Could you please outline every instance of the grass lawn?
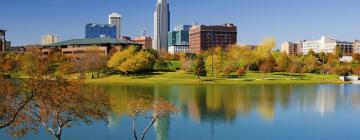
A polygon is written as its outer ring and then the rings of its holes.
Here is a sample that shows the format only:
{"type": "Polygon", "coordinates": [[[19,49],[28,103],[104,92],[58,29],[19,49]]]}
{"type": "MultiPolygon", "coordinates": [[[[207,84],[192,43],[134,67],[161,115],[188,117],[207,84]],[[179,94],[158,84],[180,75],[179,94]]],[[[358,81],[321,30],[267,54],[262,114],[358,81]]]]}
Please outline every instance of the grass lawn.
{"type": "Polygon", "coordinates": [[[93,84],[184,84],[220,84],[342,84],[347,83],[338,79],[338,75],[328,75],[310,74],[306,74],[303,76],[303,80],[301,80],[299,75],[294,76],[291,80],[290,76],[286,73],[274,73],[263,75],[265,74],[254,72],[249,72],[244,76],[240,78],[234,75],[229,75],[230,78],[218,77],[211,77],[211,71],[208,77],[203,77],[199,80],[193,73],[189,73],[182,71],[177,71],[175,72],[157,72],[147,75],[131,76],[113,75],[98,79],[90,79],[86,80],[86,83],[93,84]]]}

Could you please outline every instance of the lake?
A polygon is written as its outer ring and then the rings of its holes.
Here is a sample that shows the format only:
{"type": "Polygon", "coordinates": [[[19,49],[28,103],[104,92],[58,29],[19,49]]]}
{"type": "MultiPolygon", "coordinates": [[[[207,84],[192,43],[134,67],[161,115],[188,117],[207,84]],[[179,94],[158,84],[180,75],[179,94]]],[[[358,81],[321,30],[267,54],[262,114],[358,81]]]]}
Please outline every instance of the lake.
{"type": "MultiPolygon", "coordinates": [[[[156,97],[161,97],[171,102],[181,109],[181,112],[166,118],[160,119],[149,132],[146,139],[151,140],[262,140],[317,140],[321,139],[332,140],[358,140],[360,137],[360,86],[356,85],[313,85],[309,84],[301,85],[277,85],[272,85],[153,85],[112,85],[104,86],[106,92],[110,93],[111,113],[109,117],[109,123],[101,122],[94,122],[90,125],[79,124],[74,127],[65,129],[63,133],[63,140],[77,140],[81,139],[102,140],[132,140],[133,138],[130,119],[127,115],[127,105],[131,100],[135,100],[142,96],[150,95],[156,97]]],[[[41,131],[37,133],[32,133],[22,138],[16,138],[9,136],[3,131],[0,130],[0,140],[48,140],[54,138],[45,131],[41,131]]],[[[149,122],[145,119],[140,119],[138,122],[139,131],[149,122]]]]}

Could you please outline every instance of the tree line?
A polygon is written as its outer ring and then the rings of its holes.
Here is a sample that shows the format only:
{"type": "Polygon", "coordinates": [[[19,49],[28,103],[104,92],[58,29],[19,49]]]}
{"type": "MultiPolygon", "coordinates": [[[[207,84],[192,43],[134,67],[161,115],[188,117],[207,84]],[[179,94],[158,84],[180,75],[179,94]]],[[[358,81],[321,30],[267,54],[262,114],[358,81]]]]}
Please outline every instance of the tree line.
{"type": "Polygon", "coordinates": [[[312,49],[305,55],[294,54],[292,55],[278,51],[280,50],[274,51],[275,47],[275,39],[266,39],[256,47],[232,45],[227,48],[215,47],[197,55],[181,54],[180,59],[182,66],[181,68],[186,71],[193,72],[199,76],[205,76],[209,73],[216,77],[227,77],[236,76],[240,77],[251,71],[263,73],[265,75],[274,72],[286,72],[291,78],[295,75],[299,75],[302,79],[303,73],[329,74],[346,75],[355,74],[360,75],[360,54],[353,54],[353,62],[341,62],[340,59],[343,53],[341,47],[336,47],[333,53],[323,53],[323,52],[316,54],[312,49]]]}
{"type": "MultiPolygon", "coordinates": [[[[198,77],[210,76],[217,77],[239,77],[243,76],[250,71],[260,72],[264,74],[275,72],[285,72],[292,78],[294,75],[301,76],[305,73],[330,74],[346,75],[355,74],[360,75],[360,54],[353,54],[353,62],[339,62],[342,55],[342,49],[337,46],[333,53],[316,53],[311,50],[305,55],[290,55],[278,51],[274,51],[275,45],[275,39],[264,39],[256,48],[245,46],[232,45],[227,48],[215,47],[203,52],[199,54],[188,54],[182,53],[173,55],[169,54],[159,55],[154,49],[143,49],[133,46],[120,50],[112,50],[108,56],[102,54],[91,48],[75,57],[66,57],[59,51],[55,51],[48,54],[42,63],[46,63],[46,68],[42,68],[43,71],[52,75],[65,75],[72,76],[76,75],[78,79],[84,79],[90,76],[92,79],[99,78],[103,75],[120,74],[124,75],[141,74],[147,74],[156,71],[175,71],[180,69],[188,72],[192,72],[198,77]],[[180,62],[180,66],[174,66],[172,61],[180,62]]],[[[28,51],[22,54],[9,53],[5,54],[0,54],[0,73],[5,76],[12,76],[10,75],[20,76],[30,71],[38,69],[36,66],[37,61],[32,57],[43,55],[40,49],[28,49],[28,51]]]]}

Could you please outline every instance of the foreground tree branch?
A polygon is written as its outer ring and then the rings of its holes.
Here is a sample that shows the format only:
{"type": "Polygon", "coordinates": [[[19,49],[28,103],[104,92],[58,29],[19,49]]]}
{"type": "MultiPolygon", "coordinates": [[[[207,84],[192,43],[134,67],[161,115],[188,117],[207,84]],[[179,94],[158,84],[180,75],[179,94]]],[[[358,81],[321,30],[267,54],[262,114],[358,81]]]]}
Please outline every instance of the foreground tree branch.
{"type": "Polygon", "coordinates": [[[132,127],[134,138],[136,140],[138,140],[138,137],[136,129],[136,118],[139,117],[150,118],[149,123],[144,129],[141,135],[140,140],[144,140],[146,135],[149,130],[159,118],[165,117],[169,117],[172,114],[179,112],[179,109],[169,102],[163,99],[159,99],[150,97],[147,98],[143,97],[134,101],[129,104],[128,113],[129,115],[132,119],[132,127]]]}

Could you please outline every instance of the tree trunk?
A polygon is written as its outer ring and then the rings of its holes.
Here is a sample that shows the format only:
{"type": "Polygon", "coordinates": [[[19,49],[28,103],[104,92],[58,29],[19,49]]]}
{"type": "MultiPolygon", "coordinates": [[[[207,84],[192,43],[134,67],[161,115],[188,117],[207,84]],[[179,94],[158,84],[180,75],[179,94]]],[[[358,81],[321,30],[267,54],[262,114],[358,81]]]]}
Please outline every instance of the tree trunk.
{"type": "Polygon", "coordinates": [[[61,134],[59,134],[55,136],[57,140],[61,140],[61,134]]]}
{"type": "Polygon", "coordinates": [[[138,140],[137,133],[136,134],[136,129],[135,118],[131,119],[133,120],[132,124],[132,128],[134,137],[135,140],[138,140]]]}
{"type": "Polygon", "coordinates": [[[156,122],[157,118],[158,117],[154,117],[151,121],[150,123],[146,128],[143,133],[141,137],[141,140],[144,140],[145,136],[145,135],[151,126],[156,122]]]}

